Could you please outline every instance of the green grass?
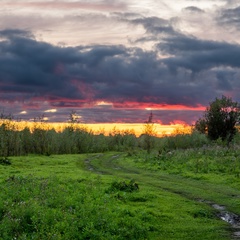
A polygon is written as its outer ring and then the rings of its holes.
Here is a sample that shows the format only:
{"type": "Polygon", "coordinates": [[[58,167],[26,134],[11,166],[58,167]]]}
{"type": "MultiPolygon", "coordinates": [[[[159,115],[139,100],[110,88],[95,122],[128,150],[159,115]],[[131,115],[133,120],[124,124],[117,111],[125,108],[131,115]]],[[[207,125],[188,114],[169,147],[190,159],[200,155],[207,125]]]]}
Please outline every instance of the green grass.
{"type": "Polygon", "coordinates": [[[146,158],[140,159],[142,155],[129,157],[124,153],[109,152],[102,154],[60,155],[44,156],[33,155],[10,158],[11,165],[0,165],[0,239],[109,239],[199,239],[231,239],[231,232],[228,224],[220,220],[216,215],[216,210],[201,200],[205,200],[224,205],[230,210],[240,214],[239,201],[240,192],[239,183],[234,174],[226,173],[218,175],[214,172],[198,173],[190,169],[172,173],[170,167],[164,170],[160,169],[155,162],[146,162],[146,158]],[[132,187],[136,182],[138,189],[132,187]]]}

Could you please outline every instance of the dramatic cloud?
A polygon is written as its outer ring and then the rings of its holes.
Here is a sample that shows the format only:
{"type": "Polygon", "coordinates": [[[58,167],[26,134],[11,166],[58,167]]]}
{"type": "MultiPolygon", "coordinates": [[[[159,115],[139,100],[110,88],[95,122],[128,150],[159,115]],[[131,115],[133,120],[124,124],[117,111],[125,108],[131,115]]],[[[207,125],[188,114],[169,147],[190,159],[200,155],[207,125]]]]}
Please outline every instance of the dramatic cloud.
{"type": "MultiPolygon", "coordinates": [[[[150,0],[140,3],[134,1],[103,1],[99,2],[75,1],[3,1],[2,5],[12,13],[14,7],[22,6],[22,11],[14,12],[15,21],[19,20],[21,27],[13,28],[2,22],[0,30],[0,107],[21,118],[28,119],[44,114],[52,121],[62,121],[66,120],[71,110],[76,110],[81,117],[82,122],[144,122],[151,109],[158,121],[165,124],[179,121],[191,124],[196,121],[211,100],[224,94],[230,96],[239,102],[240,76],[240,42],[232,40],[227,34],[217,40],[217,36],[222,30],[226,33],[226,25],[234,26],[238,37],[237,19],[239,7],[230,8],[229,2],[224,5],[222,1],[215,1],[215,5],[192,1],[184,1],[178,11],[176,7],[163,1],[153,6],[162,8],[162,14],[157,15],[151,6],[147,12],[145,8],[150,0]],[[200,26],[203,15],[211,18],[215,31],[211,32],[212,39],[200,28],[192,30],[191,14],[194,15],[194,26],[200,26]],[[31,8],[40,11],[41,16],[37,18],[30,15],[27,9],[31,8]],[[56,6],[56,15],[45,10],[56,6]],[[31,19],[36,23],[36,28],[28,22],[23,21],[31,19]],[[59,18],[58,11],[69,12],[59,18]],[[44,13],[50,14],[49,23],[44,17],[44,13]],[[62,21],[63,25],[57,25],[57,20],[62,21]],[[62,42],[65,35],[66,41],[62,42]]],[[[11,15],[2,14],[1,20],[11,19],[11,15]]]]}
{"type": "Polygon", "coordinates": [[[233,27],[238,29],[239,31],[240,29],[240,6],[237,6],[239,7],[224,9],[222,10],[220,16],[219,14],[219,19],[218,19],[220,23],[226,25],[226,26],[231,28],[233,27]]]}

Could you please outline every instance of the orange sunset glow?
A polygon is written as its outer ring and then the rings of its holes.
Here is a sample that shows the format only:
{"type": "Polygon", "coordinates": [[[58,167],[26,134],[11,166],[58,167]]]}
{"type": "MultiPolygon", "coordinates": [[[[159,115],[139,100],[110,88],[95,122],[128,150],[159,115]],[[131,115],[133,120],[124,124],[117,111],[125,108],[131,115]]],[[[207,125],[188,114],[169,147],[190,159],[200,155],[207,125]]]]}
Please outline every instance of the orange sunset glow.
{"type": "MultiPolygon", "coordinates": [[[[117,123],[89,124],[73,123],[75,124],[67,123],[60,123],[38,122],[30,122],[28,121],[18,122],[6,120],[1,120],[0,125],[4,123],[11,129],[18,130],[22,130],[26,127],[32,131],[35,127],[47,130],[54,129],[59,132],[63,131],[67,127],[72,126],[75,128],[84,129],[95,134],[103,134],[105,135],[122,133],[126,132],[134,134],[139,137],[144,131],[145,124],[141,123],[117,123]]],[[[169,135],[182,133],[186,134],[191,132],[192,127],[179,123],[167,125],[162,125],[157,123],[153,123],[154,131],[158,137],[169,135]]]]}
{"type": "MultiPolygon", "coordinates": [[[[85,124],[86,127],[90,129],[95,133],[103,133],[107,135],[111,133],[114,133],[114,131],[118,131],[122,132],[127,131],[132,131],[136,136],[140,136],[143,133],[144,129],[144,124],[139,123],[133,124],[116,123],[113,123],[109,124],[85,124]]],[[[191,131],[191,127],[180,124],[163,125],[159,124],[154,124],[154,129],[158,137],[159,136],[160,137],[165,135],[169,135],[182,132],[183,133],[188,133],[191,131]]]]}

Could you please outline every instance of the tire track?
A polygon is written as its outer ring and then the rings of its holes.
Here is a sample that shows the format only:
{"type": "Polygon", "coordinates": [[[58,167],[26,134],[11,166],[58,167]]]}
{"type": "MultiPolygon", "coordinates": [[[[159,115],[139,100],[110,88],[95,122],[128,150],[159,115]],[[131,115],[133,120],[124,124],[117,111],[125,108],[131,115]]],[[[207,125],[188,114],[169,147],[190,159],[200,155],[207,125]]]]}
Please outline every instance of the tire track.
{"type": "Polygon", "coordinates": [[[86,159],[85,162],[87,169],[97,174],[107,174],[129,179],[133,179],[143,185],[149,186],[179,195],[189,200],[197,202],[201,202],[210,205],[214,210],[216,212],[216,216],[230,224],[232,232],[233,232],[232,237],[234,239],[240,239],[240,216],[227,210],[227,207],[217,203],[213,200],[218,199],[222,196],[236,199],[236,200],[240,201],[240,197],[239,192],[236,192],[236,190],[230,188],[226,189],[221,186],[217,186],[216,184],[210,184],[203,180],[199,180],[189,179],[179,176],[180,175],[161,174],[158,172],[153,172],[149,170],[141,169],[134,167],[127,167],[124,163],[124,153],[115,154],[106,157],[105,154],[99,154],[90,158],[86,159]],[[222,206],[222,208],[218,208],[215,206],[222,206]],[[119,162],[121,159],[121,165],[119,162]]]}

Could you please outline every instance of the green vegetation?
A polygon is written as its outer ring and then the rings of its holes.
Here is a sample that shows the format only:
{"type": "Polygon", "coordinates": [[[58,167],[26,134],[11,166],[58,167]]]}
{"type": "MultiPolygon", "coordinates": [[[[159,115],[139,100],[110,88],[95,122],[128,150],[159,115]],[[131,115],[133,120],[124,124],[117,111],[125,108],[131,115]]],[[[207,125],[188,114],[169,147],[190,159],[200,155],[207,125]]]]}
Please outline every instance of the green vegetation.
{"type": "MultiPolygon", "coordinates": [[[[240,214],[239,206],[240,182],[239,174],[240,164],[237,158],[240,150],[234,145],[231,149],[224,146],[216,145],[184,149],[177,148],[174,143],[175,137],[168,139],[162,139],[164,148],[160,154],[156,149],[149,154],[143,150],[125,153],[115,152],[88,154],[60,155],[43,156],[39,155],[32,155],[8,158],[10,164],[0,163],[0,230],[1,228],[0,239],[125,239],[231,239],[231,233],[228,224],[219,219],[215,210],[207,202],[216,203],[226,206],[228,210],[240,214]]],[[[179,145],[181,136],[177,136],[179,145]]],[[[183,136],[183,143],[186,136],[183,136]]]]}
{"type": "Polygon", "coordinates": [[[204,117],[199,119],[196,123],[196,129],[203,133],[207,133],[208,137],[212,140],[216,140],[220,137],[222,141],[227,141],[229,144],[232,140],[237,131],[236,126],[240,119],[240,106],[238,102],[233,102],[232,99],[224,96],[220,99],[216,98],[213,102],[211,102],[209,107],[206,109],[204,117]]]}
{"type": "MultiPolygon", "coordinates": [[[[236,194],[237,190],[230,185],[224,184],[219,184],[220,179],[211,182],[182,177],[165,173],[161,171],[152,171],[136,167],[134,158],[122,153],[111,152],[103,154],[73,155],[35,156],[11,157],[12,165],[0,165],[1,176],[0,183],[0,239],[111,239],[230,239],[231,234],[228,229],[228,225],[217,218],[215,211],[208,205],[198,200],[202,198],[218,202],[235,209],[238,203],[227,199],[228,194],[236,194]],[[205,187],[208,193],[202,192],[205,187]]],[[[220,175],[221,180],[225,179],[220,175]]]]}
{"type": "Polygon", "coordinates": [[[151,112],[148,119],[145,123],[143,132],[144,138],[144,147],[147,151],[147,152],[149,155],[151,151],[154,146],[154,139],[153,137],[157,135],[154,127],[153,116],[152,112],[151,112]]]}
{"type": "MultiPolygon", "coordinates": [[[[219,210],[212,208],[214,204],[225,206],[226,210],[240,215],[240,159],[240,135],[237,131],[230,143],[224,141],[220,138],[212,142],[206,135],[194,130],[189,135],[179,132],[175,135],[158,138],[148,132],[138,138],[130,132],[120,132],[116,130],[108,136],[101,135],[95,135],[85,129],[75,128],[75,123],[60,133],[52,129],[44,130],[37,124],[33,131],[26,128],[20,131],[8,128],[8,119],[0,128],[0,239],[6,240],[15,239],[147,239],[162,239],[167,240],[192,239],[196,240],[209,239],[232,239],[235,231],[233,227],[219,218],[219,210]]],[[[153,130],[154,125],[150,120],[145,130],[153,130]]]]}
{"type": "Polygon", "coordinates": [[[103,134],[95,135],[87,129],[78,127],[76,123],[74,123],[70,126],[66,128],[61,132],[57,132],[53,129],[44,129],[44,122],[37,123],[32,131],[27,127],[18,132],[14,126],[14,122],[10,120],[5,120],[3,124],[0,127],[0,157],[5,158],[9,156],[19,156],[31,154],[39,154],[48,156],[52,154],[69,154],[90,153],[112,151],[122,151],[127,148],[132,148],[137,146],[138,142],[137,137],[130,131],[119,132],[117,131],[109,136],[104,136],[103,134]]]}

